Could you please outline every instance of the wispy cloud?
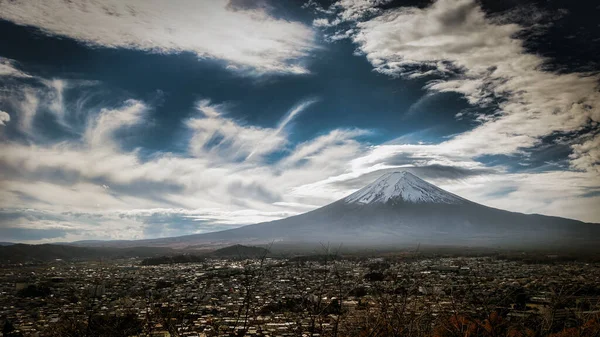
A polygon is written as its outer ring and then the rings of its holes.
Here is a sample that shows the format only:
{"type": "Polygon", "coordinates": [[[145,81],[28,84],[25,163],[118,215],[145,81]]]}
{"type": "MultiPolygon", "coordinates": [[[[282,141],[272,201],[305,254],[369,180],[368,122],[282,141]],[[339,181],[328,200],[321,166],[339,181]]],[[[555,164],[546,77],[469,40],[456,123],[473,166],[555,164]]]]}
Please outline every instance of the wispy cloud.
{"type": "Polygon", "coordinates": [[[317,101],[316,99],[311,99],[304,101],[289,111],[281,120],[278,124],[277,128],[272,131],[266,138],[267,139],[260,140],[253,146],[255,146],[251,153],[248,155],[246,159],[250,159],[256,152],[262,151],[263,143],[268,143],[275,139],[279,138],[281,134],[297,115],[298,115],[304,110],[317,101]]]}
{"type": "Polygon", "coordinates": [[[215,160],[223,159],[228,160],[241,160],[250,157],[254,154],[259,156],[268,154],[281,149],[287,142],[285,136],[277,132],[277,129],[260,127],[249,125],[244,125],[232,119],[225,117],[224,111],[225,107],[218,105],[211,105],[209,100],[203,100],[196,106],[203,116],[191,118],[187,123],[188,127],[193,130],[193,134],[190,144],[190,151],[197,157],[201,157],[212,154],[215,160]],[[259,148],[256,144],[260,144],[259,148]]]}
{"type": "MultiPolygon", "coordinates": [[[[226,0],[180,0],[167,2],[159,1],[130,0],[124,1],[119,0],[74,2],[51,0],[40,2],[19,0],[0,2],[0,18],[22,25],[35,26],[50,34],[69,37],[92,45],[113,48],[130,48],[162,53],[193,52],[201,58],[212,58],[226,61],[231,69],[247,70],[254,73],[305,73],[309,71],[303,65],[303,60],[315,46],[314,35],[311,29],[302,24],[272,17],[264,6],[243,7],[226,0]]],[[[6,71],[7,65],[0,62],[0,74],[6,71]]],[[[21,73],[10,71],[15,76],[21,73]]]]}
{"type": "Polygon", "coordinates": [[[310,106],[318,101],[317,99],[311,99],[304,101],[296,106],[285,115],[279,123],[277,128],[275,133],[279,133],[283,131],[288,124],[299,114],[304,110],[310,106]]]}
{"type": "Polygon", "coordinates": [[[15,64],[16,62],[13,60],[8,59],[3,57],[0,57],[0,77],[4,76],[9,77],[15,77],[26,78],[31,77],[30,75],[18,69],[17,68],[15,64]]]}
{"type": "MultiPolygon", "coordinates": [[[[112,107],[91,107],[85,111],[83,129],[78,138],[55,143],[45,143],[34,136],[39,126],[36,122],[38,105],[50,106],[60,98],[56,95],[47,95],[48,85],[41,91],[24,85],[31,100],[44,103],[14,106],[20,118],[27,117],[28,142],[5,142],[0,157],[2,188],[0,199],[7,212],[23,213],[23,209],[35,210],[40,216],[28,219],[29,234],[12,229],[23,227],[23,217],[1,219],[0,223],[9,233],[25,235],[30,238],[47,234],[73,239],[89,237],[105,238],[106,230],[119,225],[119,219],[128,210],[157,210],[168,206],[178,210],[163,216],[173,221],[185,223],[185,227],[166,226],[162,232],[157,223],[145,221],[146,217],[129,217],[121,225],[128,229],[110,234],[112,238],[139,238],[162,235],[172,235],[226,228],[288,216],[330,200],[328,196],[295,195],[290,192],[297,186],[343,172],[345,163],[355,156],[364,147],[353,139],[366,133],[360,130],[335,130],[293,147],[287,139],[294,119],[315,100],[305,100],[285,113],[276,127],[270,128],[245,124],[227,117],[225,106],[212,104],[207,99],[197,102],[198,116],[189,119],[185,125],[190,133],[188,154],[163,153],[142,159],[137,150],[125,150],[117,132],[130,127],[144,127],[151,107],[143,101],[129,100],[112,107]],[[265,162],[265,155],[282,150],[282,158],[273,162],[265,162]],[[50,214],[81,213],[77,219],[63,215],[59,222],[50,214]],[[77,231],[63,229],[63,225],[75,226],[77,231]],[[195,210],[192,214],[182,210],[195,210]]],[[[71,109],[65,109],[65,123],[71,122],[71,109]]],[[[77,129],[72,125],[63,125],[66,130],[77,129]]]]}
{"type": "Polygon", "coordinates": [[[7,81],[3,83],[3,89],[0,93],[0,98],[5,106],[19,112],[14,116],[21,132],[31,134],[34,121],[40,110],[46,110],[53,115],[57,122],[64,127],[70,127],[65,118],[67,117],[64,96],[64,92],[72,86],[80,86],[81,83],[58,78],[48,79],[29,75],[17,77],[21,80],[26,79],[28,81],[7,81]]]}
{"type": "Polygon", "coordinates": [[[95,148],[110,147],[114,146],[114,132],[122,128],[139,123],[142,119],[142,115],[147,109],[146,105],[139,101],[133,100],[129,100],[121,107],[117,109],[102,109],[96,118],[90,121],[87,129],[84,135],[84,140],[90,147],[95,148]]]}

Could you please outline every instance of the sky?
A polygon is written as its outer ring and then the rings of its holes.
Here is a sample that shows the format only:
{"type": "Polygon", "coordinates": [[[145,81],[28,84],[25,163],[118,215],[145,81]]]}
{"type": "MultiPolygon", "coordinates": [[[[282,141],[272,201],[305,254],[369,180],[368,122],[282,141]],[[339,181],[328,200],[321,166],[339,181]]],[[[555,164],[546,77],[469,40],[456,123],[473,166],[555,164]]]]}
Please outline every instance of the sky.
{"type": "Polygon", "coordinates": [[[303,213],[344,197],[390,171],[405,170],[458,195],[483,205],[525,213],[537,213],[600,223],[600,23],[600,7],[592,1],[388,0],[291,1],[241,0],[99,0],[0,0],[0,241],[31,243],[153,238],[211,232],[303,213]]]}

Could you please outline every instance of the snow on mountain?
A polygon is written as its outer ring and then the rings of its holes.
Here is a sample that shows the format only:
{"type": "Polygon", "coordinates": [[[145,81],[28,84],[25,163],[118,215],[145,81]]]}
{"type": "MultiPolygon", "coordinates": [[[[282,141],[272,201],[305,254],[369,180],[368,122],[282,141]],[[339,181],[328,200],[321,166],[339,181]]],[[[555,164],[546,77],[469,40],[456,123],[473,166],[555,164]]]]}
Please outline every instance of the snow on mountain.
{"type": "Polygon", "coordinates": [[[384,175],[372,183],[352,194],[344,199],[345,202],[350,203],[369,204],[395,202],[402,201],[412,203],[462,204],[469,201],[439,188],[429,183],[406,171],[389,173],[384,175]]]}

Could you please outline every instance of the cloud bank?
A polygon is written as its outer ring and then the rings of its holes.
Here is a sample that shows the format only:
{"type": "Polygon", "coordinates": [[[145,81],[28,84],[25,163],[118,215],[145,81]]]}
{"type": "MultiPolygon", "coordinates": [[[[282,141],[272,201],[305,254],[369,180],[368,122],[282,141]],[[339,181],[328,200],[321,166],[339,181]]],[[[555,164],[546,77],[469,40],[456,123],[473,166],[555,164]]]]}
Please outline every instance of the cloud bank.
{"type": "Polygon", "coordinates": [[[10,116],[7,112],[0,110],[0,126],[5,126],[7,122],[11,121],[10,120],[10,116]]]}
{"type": "MultiPolygon", "coordinates": [[[[517,38],[518,33],[532,28],[509,22],[507,17],[489,17],[475,0],[439,0],[424,8],[404,7],[384,10],[379,6],[390,1],[359,0],[355,1],[342,0],[333,4],[329,10],[334,19],[326,19],[335,24],[323,25],[322,21],[315,22],[317,26],[335,27],[328,33],[330,37],[343,36],[350,38],[373,66],[375,71],[395,77],[414,78],[429,78],[427,89],[432,92],[453,92],[461,94],[474,106],[489,108],[494,112],[479,113],[469,116],[480,125],[467,132],[458,135],[440,145],[446,152],[458,153],[475,157],[485,155],[514,155],[540,144],[542,138],[552,135],[579,137],[579,132],[587,128],[597,128],[600,117],[600,104],[599,75],[591,73],[555,73],[544,70],[545,59],[537,55],[526,53],[522,40],[517,38]]],[[[588,140],[589,134],[574,140],[572,168],[598,172],[598,154],[594,147],[598,136],[588,140]]]]}
{"type": "Polygon", "coordinates": [[[17,68],[14,61],[3,57],[0,57],[0,77],[4,76],[11,77],[26,78],[31,77],[31,76],[17,69],[17,68]]]}
{"type": "MultiPolygon", "coordinates": [[[[14,1],[0,1],[0,18],[17,24],[37,27],[49,34],[69,37],[90,45],[112,48],[129,48],[161,53],[193,52],[201,58],[224,60],[230,68],[255,73],[304,73],[308,72],[302,61],[315,46],[313,30],[302,24],[272,17],[265,6],[241,6],[238,1],[214,0],[179,0],[166,2],[158,0],[103,0],[69,1],[59,0],[37,1],[18,0],[14,1]]],[[[5,64],[0,63],[0,74],[5,71],[5,64]]]]}

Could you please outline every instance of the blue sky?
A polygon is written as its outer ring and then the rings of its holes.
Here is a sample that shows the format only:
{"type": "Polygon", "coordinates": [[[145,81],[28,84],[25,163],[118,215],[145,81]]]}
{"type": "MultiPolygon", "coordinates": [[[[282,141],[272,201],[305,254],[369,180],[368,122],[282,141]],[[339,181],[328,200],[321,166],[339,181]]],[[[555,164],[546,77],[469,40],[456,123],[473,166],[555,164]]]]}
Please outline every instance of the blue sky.
{"type": "Polygon", "coordinates": [[[416,1],[360,0],[320,1],[186,1],[96,0],[68,2],[61,0],[36,1],[0,1],[0,202],[0,241],[45,242],[90,239],[134,239],[202,233],[298,214],[332,202],[392,170],[408,170],[441,187],[479,203],[508,210],[561,216],[600,223],[600,103],[598,54],[600,47],[599,6],[565,1],[490,1],[458,0],[416,1]]]}

